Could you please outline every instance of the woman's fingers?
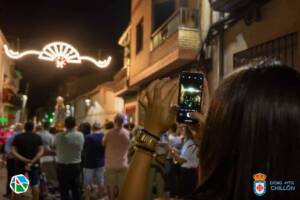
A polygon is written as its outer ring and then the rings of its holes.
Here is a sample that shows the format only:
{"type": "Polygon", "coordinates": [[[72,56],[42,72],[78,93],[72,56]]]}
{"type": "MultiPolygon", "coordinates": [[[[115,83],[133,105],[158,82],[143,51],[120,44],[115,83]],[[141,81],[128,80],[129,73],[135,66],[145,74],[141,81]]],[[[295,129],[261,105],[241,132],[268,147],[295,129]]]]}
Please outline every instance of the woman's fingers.
{"type": "Polygon", "coordinates": [[[146,88],[146,96],[148,101],[148,105],[152,104],[153,103],[154,95],[154,89],[156,85],[156,83],[157,85],[159,81],[158,79],[154,81],[146,88]]]}
{"type": "Polygon", "coordinates": [[[200,140],[201,140],[203,136],[203,132],[206,119],[206,116],[201,113],[197,112],[193,112],[191,113],[190,113],[192,118],[197,120],[198,122],[197,124],[193,124],[189,125],[189,127],[194,133],[196,138],[200,140]]]}
{"type": "Polygon", "coordinates": [[[180,108],[176,105],[171,105],[170,110],[168,114],[168,120],[170,123],[174,123],[176,118],[177,113],[179,109],[180,108]]]}
{"type": "Polygon", "coordinates": [[[139,99],[139,103],[142,107],[145,111],[147,109],[147,105],[145,101],[141,99],[139,99]]]}
{"type": "Polygon", "coordinates": [[[154,92],[153,101],[155,101],[159,103],[160,103],[160,102],[162,98],[161,94],[162,92],[162,88],[167,84],[170,82],[170,78],[164,78],[158,82],[155,86],[154,88],[154,92]]]}
{"type": "Polygon", "coordinates": [[[172,113],[177,113],[179,109],[179,106],[175,104],[172,104],[170,110],[172,113]]]}
{"type": "Polygon", "coordinates": [[[146,92],[145,91],[141,92],[141,95],[139,97],[139,103],[143,108],[144,109],[146,110],[147,106],[146,96],[146,92]]]}
{"type": "Polygon", "coordinates": [[[171,102],[175,95],[176,95],[176,91],[178,90],[178,82],[176,81],[168,91],[165,98],[164,99],[164,103],[168,105],[171,105],[171,102]]]}
{"type": "Polygon", "coordinates": [[[195,119],[200,123],[204,123],[206,119],[206,116],[204,114],[197,112],[191,112],[190,114],[193,119],[195,119]]]}

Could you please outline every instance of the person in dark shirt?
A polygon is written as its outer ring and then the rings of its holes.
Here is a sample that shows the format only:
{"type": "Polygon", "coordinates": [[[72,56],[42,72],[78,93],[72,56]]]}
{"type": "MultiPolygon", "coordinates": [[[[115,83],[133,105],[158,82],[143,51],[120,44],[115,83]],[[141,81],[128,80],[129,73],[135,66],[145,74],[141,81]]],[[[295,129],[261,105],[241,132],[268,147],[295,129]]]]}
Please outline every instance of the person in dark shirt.
{"type": "MultiPolygon", "coordinates": [[[[12,146],[11,151],[12,155],[16,158],[16,174],[23,174],[28,176],[30,184],[32,191],[33,200],[39,200],[39,178],[40,174],[39,165],[39,160],[42,155],[44,151],[41,137],[33,132],[34,126],[33,122],[27,122],[25,125],[25,133],[21,134],[15,136],[12,146]]],[[[24,200],[24,197],[20,195],[16,195],[15,199],[19,197],[24,200]]]]}
{"type": "Polygon", "coordinates": [[[92,129],[92,134],[87,135],[85,138],[84,150],[83,171],[84,179],[85,195],[85,199],[90,199],[91,193],[91,187],[93,183],[93,180],[95,177],[95,181],[98,187],[98,197],[102,197],[104,189],[104,148],[102,144],[102,140],[104,136],[100,131],[100,127],[101,128],[99,123],[94,123],[92,129]]]}

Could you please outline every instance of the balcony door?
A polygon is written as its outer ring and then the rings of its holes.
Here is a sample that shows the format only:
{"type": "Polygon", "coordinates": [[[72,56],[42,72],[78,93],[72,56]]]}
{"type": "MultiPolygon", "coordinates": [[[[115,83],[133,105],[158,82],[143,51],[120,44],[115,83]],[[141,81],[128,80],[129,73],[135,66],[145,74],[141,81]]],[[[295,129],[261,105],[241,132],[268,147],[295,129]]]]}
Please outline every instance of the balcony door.
{"type": "Polygon", "coordinates": [[[153,17],[152,32],[153,32],[159,28],[175,11],[176,9],[176,0],[153,0],[153,7],[152,11],[153,17]]]}
{"type": "Polygon", "coordinates": [[[153,0],[153,5],[152,14],[153,18],[152,23],[152,33],[154,32],[166,22],[175,12],[181,8],[185,8],[194,9],[196,10],[199,9],[199,0],[153,0]]]}

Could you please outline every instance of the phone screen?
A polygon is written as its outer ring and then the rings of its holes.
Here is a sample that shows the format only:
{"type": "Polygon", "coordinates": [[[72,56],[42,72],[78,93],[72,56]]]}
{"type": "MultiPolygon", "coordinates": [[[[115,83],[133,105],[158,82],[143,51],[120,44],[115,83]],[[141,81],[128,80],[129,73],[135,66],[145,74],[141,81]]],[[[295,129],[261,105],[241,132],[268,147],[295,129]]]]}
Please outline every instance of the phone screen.
{"type": "Polygon", "coordinates": [[[204,75],[201,73],[197,73],[183,72],[180,77],[179,94],[178,98],[179,110],[177,118],[178,123],[196,123],[196,120],[192,119],[189,115],[189,112],[196,112],[200,111],[201,107],[202,97],[203,83],[204,75]]]}

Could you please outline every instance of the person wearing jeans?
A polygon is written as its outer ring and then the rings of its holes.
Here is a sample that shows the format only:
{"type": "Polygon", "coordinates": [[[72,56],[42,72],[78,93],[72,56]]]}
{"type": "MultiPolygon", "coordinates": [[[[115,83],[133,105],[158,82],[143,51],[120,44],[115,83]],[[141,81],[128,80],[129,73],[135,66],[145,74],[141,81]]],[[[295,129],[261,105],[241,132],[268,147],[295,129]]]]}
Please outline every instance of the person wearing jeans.
{"type": "Polygon", "coordinates": [[[104,147],[102,143],[103,138],[104,134],[100,132],[101,127],[99,123],[94,123],[92,127],[92,134],[88,134],[85,138],[84,151],[83,170],[83,176],[85,195],[85,200],[89,200],[91,196],[92,185],[95,181],[98,187],[98,196],[99,198],[103,196],[104,190],[104,147]]]}
{"type": "Polygon", "coordinates": [[[57,159],[57,173],[60,191],[62,200],[71,200],[69,199],[77,200],[81,200],[80,181],[81,167],[80,162],[81,164],[81,154],[83,149],[84,141],[84,137],[82,133],[75,130],[76,123],[75,118],[71,117],[67,117],[65,121],[65,126],[67,130],[64,132],[56,135],[54,141],[54,145],[56,153],[57,159]],[[70,190],[72,193],[72,199],[69,194],[70,190]]]}
{"type": "Polygon", "coordinates": [[[80,182],[80,178],[81,168],[80,164],[64,164],[58,163],[57,166],[57,173],[59,184],[59,188],[62,200],[69,200],[73,199],[75,200],[79,200],[81,199],[80,182]],[[72,198],[70,197],[69,192],[70,190],[72,194],[72,198]]]}

